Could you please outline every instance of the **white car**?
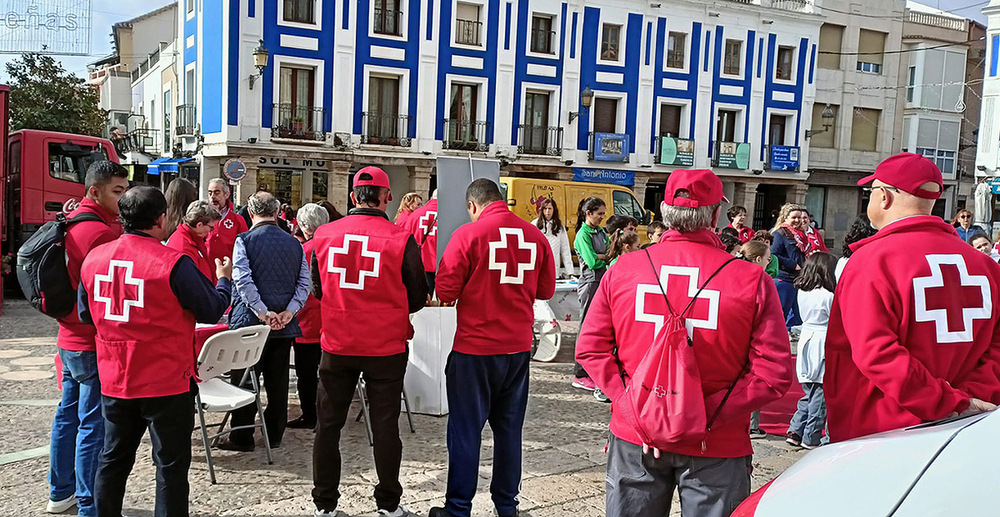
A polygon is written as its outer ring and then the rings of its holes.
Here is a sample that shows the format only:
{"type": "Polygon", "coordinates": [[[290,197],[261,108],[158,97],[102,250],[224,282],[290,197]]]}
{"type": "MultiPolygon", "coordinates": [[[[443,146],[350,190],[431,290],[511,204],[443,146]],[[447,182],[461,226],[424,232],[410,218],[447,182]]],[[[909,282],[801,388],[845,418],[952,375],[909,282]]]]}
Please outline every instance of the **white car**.
{"type": "Polygon", "coordinates": [[[1000,411],[952,418],[824,446],[812,451],[775,479],[752,494],[731,516],[736,517],[837,516],[866,517],[999,516],[1000,508],[996,502],[1000,485],[1000,411]]]}

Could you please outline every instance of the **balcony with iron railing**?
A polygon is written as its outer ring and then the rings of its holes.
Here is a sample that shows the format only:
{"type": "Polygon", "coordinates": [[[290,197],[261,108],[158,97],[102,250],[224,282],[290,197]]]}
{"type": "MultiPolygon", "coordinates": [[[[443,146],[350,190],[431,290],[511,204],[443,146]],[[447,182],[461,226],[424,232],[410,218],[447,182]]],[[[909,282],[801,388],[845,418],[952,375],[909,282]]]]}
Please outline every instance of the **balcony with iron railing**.
{"type": "Polygon", "coordinates": [[[396,10],[386,10],[379,8],[373,9],[373,16],[372,20],[374,33],[378,34],[396,36],[402,36],[402,32],[403,12],[396,10]]]}
{"type": "Polygon", "coordinates": [[[455,19],[455,43],[460,44],[474,46],[481,46],[481,40],[482,22],[473,20],[455,19]]]}
{"type": "Polygon", "coordinates": [[[617,162],[628,163],[630,151],[630,135],[622,133],[614,133],[592,132],[589,135],[588,157],[591,161],[617,162]]]}
{"type": "Polygon", "coordinates": [[[487,140],[488,123],[484,122],[468,120],[444,119],[444,148],[448,149],[483,152],[488,151],[489,147],[487,140]]]}
{"type": "Polygon", "coordinates": [[[325,117],[326,109],[307,106],[288,104],[273,104],[273,114],[271,134],[272,138],[283,138],[301,140],[325,141],[325,134],[323,127],[323,121],[325,117]]]}
{"type": "Polygon", "coordinates": [[[764,147],[765,152],[764,154],[765,158],[764,169],[769,171],[788,172],[798,172],[800,169],[800,148],[794,146],[772,145],[768,145],[764,147]]]}
{"type": "Polygon", "coordinates": [[[654,164],[689,167],[693,166],[695,161],[695,141],[691,139],[684,139],[671,136],[657,136],[655,140],[654,159],[654,164]]]}
{"type": "Polygon", "coordinates": [[[380,112],[362,112],[362,127],[361,144],[367,144],[409,147],[411,141],[409,136],[410,116],[380,112]]]}
{"type": "Polygon", "coordinates": [[[160,46],[146,57],[131,73],[131,79],[133,83],[148,72],[150,70],[155,67],[159,60],[161,55],[161,50],[163,45],[162,42],[160,46]]]}
{"type": "Polygon", "coordinates": [[[198,130],[196,106],[192,104],[183,104],[176,107],[176,115],[175,133],[179,136],[185,136],[196,135],[198,130]]]}
{"type": "Polygon", "coordinates": [[[563,128],[559,127],[520,125],[518,139],[518,153],[522,154],[552,156],[561,156],[563,128]]]}
{"type": "Polygon", "coordinates": [[[136,129],[127,134],[124,139],[121,146],[116,145],[119,150],[127,152],[137,152],[146,154],[159,153],[161,149],[159,143],[160,130],[156,129],[136,129]]]}

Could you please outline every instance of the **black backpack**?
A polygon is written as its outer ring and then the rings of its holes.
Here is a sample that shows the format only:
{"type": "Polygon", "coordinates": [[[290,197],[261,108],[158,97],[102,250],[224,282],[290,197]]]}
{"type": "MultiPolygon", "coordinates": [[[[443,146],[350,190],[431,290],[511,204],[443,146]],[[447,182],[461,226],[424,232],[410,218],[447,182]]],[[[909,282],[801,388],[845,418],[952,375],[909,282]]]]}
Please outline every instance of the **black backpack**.
{"type": "Polygon", "coordinates": [[[67,258],[65,250],[65,237],[69,226],[77,222],[92,221],[104,221],[95,213],[83,212],[70,219],[60,212],[55,221],[47,222],[22,244],[17,253],[16,275],[24,295],[34,308],[53,318],[59,318],[69,315],[77,305],[77,294],[71,283],[67,267],[67,258]]]}

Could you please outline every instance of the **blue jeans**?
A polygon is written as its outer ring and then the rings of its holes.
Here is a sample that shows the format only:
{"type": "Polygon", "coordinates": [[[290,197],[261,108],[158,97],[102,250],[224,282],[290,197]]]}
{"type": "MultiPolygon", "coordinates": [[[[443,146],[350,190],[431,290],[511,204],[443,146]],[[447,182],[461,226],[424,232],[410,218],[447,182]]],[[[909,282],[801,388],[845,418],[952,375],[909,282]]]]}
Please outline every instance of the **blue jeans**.
{"type": "Polygon", "coordinates": [[[775,279],[775,285],[778,292],[780,302],[786,321],[786,326],[789,328],[803,324],[799,315],[799,309],[797,299],[798,290],[794,286],[792,280],[787,280],[775,279]]]}
{"type": "Polygon", "coordinates": [[[63,500],[75,494],[78,499],[78,516],[97,516],[94,498],[94,485],[98,458],[104,444],[104,423],[101,405],[101,389],[98,374],[96,352],[79,352],[58,349],[63,366],[62,399],[57,409],[52,426],[49,479],[50,489],[50,500],[57,501],[63,500]]]}
{"type": "Polygon", "coordinates": [[[805,394],[798,402],[797,409],[790,423],[789,430],[801,436],[803,444],[814,446],[820,445],[823,431],[826,424],[826,416],[827,412],[822,383],[802,383],[802,387],[805,394]]]}
{"type": "Polygon", "coordinates": [[[494,436],[492,480],[490,490],[498,516],[516,516],[522,463],[522,431],[528,395],[530,357],[528,352],[503,355],[487,355],[481,356],[451,352],[446,368],[446,385],[450,412],[447,427],[447,443],[449,455],[449,465],[445,508],[450,516],[469,517],[477,487],[479,474],[481,439],[484,426],[488,421],[494,436]]]}

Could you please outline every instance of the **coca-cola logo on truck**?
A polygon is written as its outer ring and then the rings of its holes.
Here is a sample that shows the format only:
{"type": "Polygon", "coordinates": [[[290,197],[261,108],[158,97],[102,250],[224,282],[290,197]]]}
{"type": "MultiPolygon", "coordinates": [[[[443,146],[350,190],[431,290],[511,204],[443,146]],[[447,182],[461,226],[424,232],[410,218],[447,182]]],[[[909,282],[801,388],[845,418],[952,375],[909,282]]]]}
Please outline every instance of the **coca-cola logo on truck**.
{"type": "Polygon", "coordinates": [[[63,213],[69,214],[77,208],[78,208],[81,203],[74,198],[68,198],[64,203],[62,209],[63,213]]]}

